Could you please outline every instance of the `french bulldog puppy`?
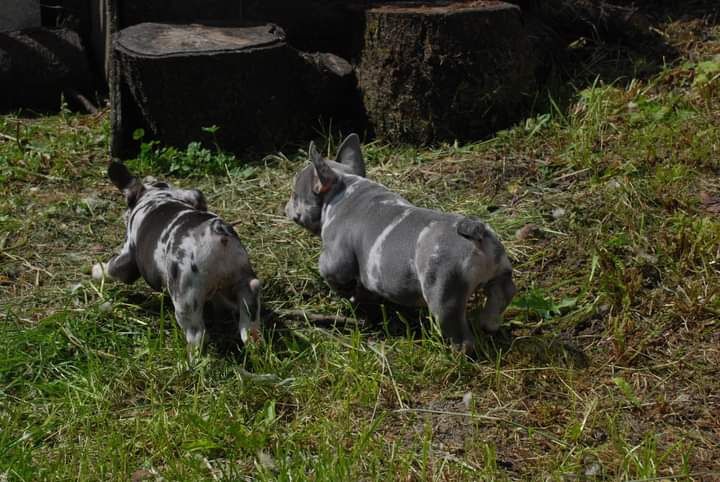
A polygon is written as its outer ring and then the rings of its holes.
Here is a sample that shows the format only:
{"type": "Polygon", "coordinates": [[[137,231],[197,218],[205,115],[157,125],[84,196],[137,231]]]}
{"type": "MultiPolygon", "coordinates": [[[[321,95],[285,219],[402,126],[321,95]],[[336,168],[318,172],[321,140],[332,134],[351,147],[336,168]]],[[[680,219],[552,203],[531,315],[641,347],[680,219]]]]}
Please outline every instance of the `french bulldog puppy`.
{"type": "Polygon", "coordinates": [[[124,194],[127,204],[125,215],[126,239],[120,253],[107,263],[93,267],[93,276],[102,276],[103,271],[112,278],[129,284],[141,277],[155,290],[166,290],[173,302],[176,320],[183,330],[190,349],[201,347],[206,329],[202,310],[208,301],[213,307],[234,314],[242,340],[259,336],[260,300],[261,283],[251,265],[248,254],[232,226],[207,210],[205,198],[199,190],[174,189],[167,183],[151,179],[141,182],[121,162],[111,162],[108,171],[109,180],[124,194]]]}
{"type": "Polygon", "coordinates": [[[351,133],[340,146],[335,160],[325,160],[311,142],[309,152],[311,163],[296,175],[292,195],[285,208],[287,217],[322,238],[322,250],[319,261],[319,272],[332,288],[344,294],[368,292],[402,306],[426,306],[439,322],[443,336],[452,344],[468,354],[475,350],[475,324],[491,333],[499,328],[503,312],[514,296],[516,289],[512,279],[512,268],[504,248],[491,228],[477,219],[417,207],[381,185],[365,178],[365,167],[358,136],[351,133]],[[473,316],[474,323],[469,323],[466,315],[468,300],[480,286],[487,297],[483,308],[473,316]]]}

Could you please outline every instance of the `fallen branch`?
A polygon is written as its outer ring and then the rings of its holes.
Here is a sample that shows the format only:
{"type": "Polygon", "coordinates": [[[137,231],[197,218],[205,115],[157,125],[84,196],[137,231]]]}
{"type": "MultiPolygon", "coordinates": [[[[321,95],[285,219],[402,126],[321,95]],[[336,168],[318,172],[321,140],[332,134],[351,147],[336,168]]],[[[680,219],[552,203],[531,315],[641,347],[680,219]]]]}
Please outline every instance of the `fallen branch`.
{"type": "Polygon", "coordinates": [[[17,138],[6,134],[0,133],[0,138],[5,139],[9,141],[15,142],[19,142],[17,138]]]}
{"type": "Polygon", "coordinates": [[[97,114],[98,110],[96,106],[91,102],[83,95],[74,89],[68,88],[65,93],[69,99],[77,103],[89,114],[97,114]]]}
{"type": "Polygon", "coordinates": [[[337,315],[330,315],[311,313],[304,310],[292,310],[283,309],[279,310],[275,310],[274,313],[283,317],[296,318],[301,318],[309,321],[318,322],[325,322],[333,324],[362,325],[366,324],[365,320],[337,315]]]}

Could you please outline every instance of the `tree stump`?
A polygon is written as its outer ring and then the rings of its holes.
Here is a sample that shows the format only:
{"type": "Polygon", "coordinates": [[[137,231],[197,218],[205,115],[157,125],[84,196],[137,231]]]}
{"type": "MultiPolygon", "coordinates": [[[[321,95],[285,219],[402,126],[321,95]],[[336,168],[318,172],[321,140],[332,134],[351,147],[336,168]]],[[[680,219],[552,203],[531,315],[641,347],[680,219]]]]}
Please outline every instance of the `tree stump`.
{"type": "Polygon", "coordinates": [[[346,95],[351,68],[329,58],[305,57],[286,44],[283,30],[272,24],[243,27],[223,27],[203,25],[177,25],[145,23],[122,30],[115,40],[115,72],[111,88],[113,100],[113,154],[123,157],[134,152],[137,147],[130,137],[135,127],[144,127],[148,139],[159,140],[164,144],[185,147],[192,140],[217,141],[222,149],[241,153],[249,148],[275,148],[317,127],[316,119],[323,106],[336,105],[339,97],[346,95]],[[325,86],[324,95],[332,97],[329,103],[319,103],[311,86],[325,86]],[[220,126],[213,137],[202,131],[202,127],[220,126]]]}
{"type": "Polygon", "coordinates": [[[426,144],[442,140],[475,139],[512,123],[522,114],[525,97],[532,89],[534,67],[520,9],[514,5],[497,1],[472,1],[439,5],[416,3],[405,5],[383,5],[367,9],[364,43],[358,77],[368,115],[377,136],[391,141],[426,144]]]}
{"type": "Polygon", "coordinates": [[[5,111],[23,108],[45,111],[51,111],[60,109],[62,95],[68,96],[89,92],[92,83],[92,79],[87,59],[79,37],[75,32],[67,29],[49,29],[40,28],[21,31],[0,33],[0,111],[5,111]]]}

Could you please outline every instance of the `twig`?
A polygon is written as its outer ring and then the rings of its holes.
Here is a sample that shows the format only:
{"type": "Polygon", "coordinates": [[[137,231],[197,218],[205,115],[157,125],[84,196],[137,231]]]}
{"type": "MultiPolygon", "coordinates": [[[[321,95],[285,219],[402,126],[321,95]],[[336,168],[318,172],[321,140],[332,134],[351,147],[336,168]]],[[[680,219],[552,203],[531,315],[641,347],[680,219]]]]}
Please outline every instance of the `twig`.
{"type": "MultiPolygon", "coordinates": [[[[53,181],[64,181],[64,179],[55,176],[43,174],[36,172],[30,170],[20,166],[15,165],[13,168],[14,170],[22,172],[29,175],[38,177],[53,181]]],[[[27,150],[35,150],[39,152],[43,152],[38,149],[31,146],[27,146],[27,150]]]]}
{"type": "Polygon", "coordinates": [[[20,138],[20,123],[18,120],[16,123],[15,141],[19,149],[22,151],[24,150],[23,147],[24,147],[20,138]]]}
{"type": "Polygon", "coordinates": [[[277,375],[272,373],[252,373],[241,367],[239,370],[241,378],[258,383],[269,383],[277,385],[284,385],[292,382],[296,379],[292,378],[282,379],[277,375]]]}
{"type": "Polygon", "coordinates": [[[590,170],[590,168],[585,168],[577,171],[570,172],[554,178],[553,181],[557,182],[562,180],[582,174],[590,170]]]}
{"type": "Polygon", "coordinates": [[[296,310],[280,309],[273,312],[284,317],[302,318],[309,321],[320,322],[329,322],[334,324],[338,323],[343,324],[366,324],[365,320],[337,315],[330,315],[311,313],[304,310],[296,310]]]}
{"type": "Polygon", "coordinates": [[[628,482],[642,482],[657,481],[674,480],[684,478],[698,477],[709,476],[716,476],[720,475],[720,472],[714,471],[710,471],[708,472],[696,472],[687,474],[675,475],[669,475],[650,478],[636,479],[632,479],[628,482]]]}
{"type": "Polygon", "coordinates": [[[386,366],[389,374],[389,377],[397,398],[399,406],[403,409],[406,407],[402,400],[399,390],[395,381],[390,364],[384,352],[384,349],[380,350],[374,346],[371,342],[368,346],[369,346],[372,351],[377,354],[384,366],[386,366]]]}
{"type": "Polygon", "coordinates": [[[553,434],[544,430],[530,427],[524,425],[514,421],[492,416],[475,414],[468,412],[456,412],[430,409],[414,408],[416,409],[404,408],[394,410],[395,413],[424,413],[434,415],[444,415],[465,417],[480,420],[499,422],[523,429],[529,433],[539,433],[555,443],[565,448],[569,445],[553,434]]]}
{"type": "Polygon", "coordinates": [[[18,142],[18,140],[17,138],[6,134],[0,133],[0,138],[8,140],[14,142],[18,142]]]}
{"type": "Polygon", "coordinates": [[[467,469],[477,473],[481,472],[481,469],[473,465],[446,451],[434,449],[433,452],[434,452],[444,459],[450,461],[459,465],[467,469]]]}
{"type": "Polygon", "coordinates": [[[98,110],[86,97],[77,91],[71,88],[67,88],[65,92],[68,97],[82,106],[83,110],[84,108],[88,114],[97,114],[98,110]]]}
{"type": "Polygon", "coordinates": [[[38,273],[42,271],[47,274],[50,278],[54,278],[54,275],[46,269],[32,265],[27,259],[17,255],[13,255],[3,250],[4,251],[0,251],[0,254],[4,255],[11,259],[15,261],[21,261],[25,266],[34,271],[38,273]]]}
{"type": "Polygon", "coordinates": [[[88,347],[71,332],[67,327],[63,325],[59,325],[61,330],[71,344],[77,348],[87,353],[92,353],[102,358],[109,359],[118,359],[119,357],[113,354],[100,350],[93,349],[88,347]]]}

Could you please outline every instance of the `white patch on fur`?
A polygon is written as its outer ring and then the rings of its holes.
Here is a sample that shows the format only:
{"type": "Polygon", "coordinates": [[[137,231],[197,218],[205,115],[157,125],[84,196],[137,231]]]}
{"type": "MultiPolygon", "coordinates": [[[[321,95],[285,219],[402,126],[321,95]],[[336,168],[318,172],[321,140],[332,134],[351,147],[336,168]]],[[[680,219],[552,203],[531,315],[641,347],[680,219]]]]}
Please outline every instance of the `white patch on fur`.
{"type": "Polygon", "coordinates": [[[335,216],[333,213],[334,204],[326,203],[322,206],[321,221],[321,238],[323,233],[325,229],[331,225],[335,218],[335,216]]]}
{"type": "Polygon", "coordinates": [[[92,278],[99,281],[106,277],[108,272],[108,263],[97,263],[92,266],[92,278]]]}
{"type": "Polygon", "coordinates": [[[347,187],[345,191],[345,197],[348,197],[353,194],[355,190],[359,187],[370,183],[370,181],[364,178],[355,175],[349,174],[345,174],[344,178],[352,181],[347,187]]]}
{"type": "MultiPolygon", "coordinates": [[[[425,300],[428,300],[427,288],[425,282],[424,272],[422,271],[420,266],[417,265],[417,261],[415,259],[415,269],[416,275],[420,283],[422,293],[425,300]]],[[[424,242],[424,238],[430,234],[436,222],[433,221],[421,230],[418,236],[416,244],[416,259],[417,257],[417,246],[420,246],[424,242]]],[[[439,252],[440,246],[435,244],[428,260],[431,262],[439,256],[439,252]]]]}
{"type": "Polygon", "coordinates": [[[380,204],[393,206],[404,207],[412,207],[412,205],[408,202],[402,198],[398,197],[397,198],[380,201],[380,204]]]}
{"type": "Polygon", "coordinates": [[[367,268],[368,286],[366,287],[372,291],[380,292],[380,281],[382,277],[381,269],[382,253],[383,246],[385,241],[395,228],[409,216],[412,210],[407,209],[388,225],[384,229],[373,244],[369,252],[367,268]]]}

